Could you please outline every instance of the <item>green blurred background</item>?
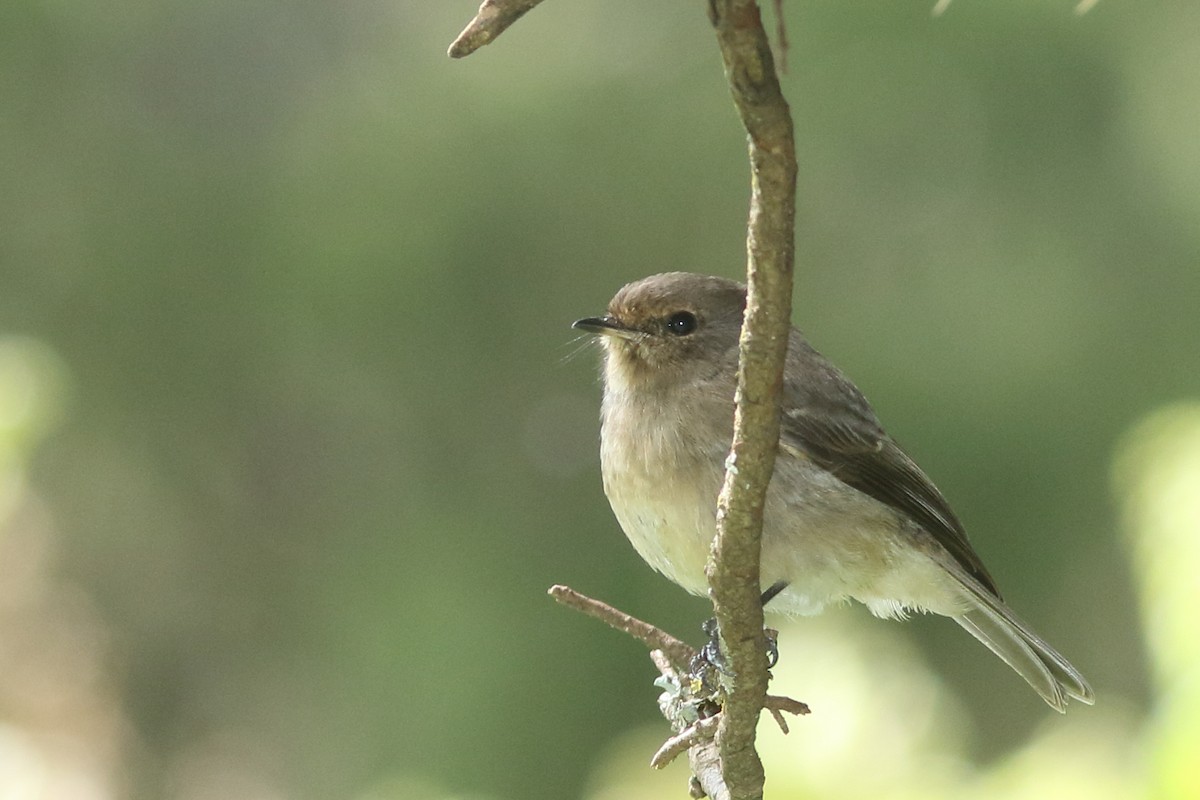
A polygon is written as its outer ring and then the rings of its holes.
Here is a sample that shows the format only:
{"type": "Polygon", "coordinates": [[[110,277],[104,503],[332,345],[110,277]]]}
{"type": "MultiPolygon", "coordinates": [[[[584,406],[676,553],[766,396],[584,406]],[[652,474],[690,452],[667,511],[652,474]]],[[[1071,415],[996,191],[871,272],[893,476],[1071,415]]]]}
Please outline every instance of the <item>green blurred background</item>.
{"type": "MultiPolygon", "coordinates": [[[[667,268],[741,275],[748,165],[702,3],[546,2],[494,45],[459,63],[443,54],[477,2],[11,0],[0,6],[0,789],[5,798],[375,798],[685,797],[683,769],[653,775],[645,763],[666,730],[655,709],[654,672],[640,646],[551,603],[545,588],[564,582],[694,639],[707,609],[641,564],[613,522],[598,481],[596,354],[568,329],[573,318],[597,313],[622,283],[667,268]]],[[[1200,4],[1104,0],[1080,16],[1071,0],[957,1],[935,19],[929,2],[859,2],[787,2],[791,69],[783,80],[797,120],[800,184],[795,316],[814,342],[858,381],[888,425],[950,497],[1011,603],[1094,681],[1099,705],[1055,716],[1015,675],[945,619],[876,622],[860,607],[785,627],[776,690],[806,699],[816,710],[788,738],[762,728],[773,797],[1197,797],[1200,706],[1199,542],[1200,538],[1200,4]]]]}

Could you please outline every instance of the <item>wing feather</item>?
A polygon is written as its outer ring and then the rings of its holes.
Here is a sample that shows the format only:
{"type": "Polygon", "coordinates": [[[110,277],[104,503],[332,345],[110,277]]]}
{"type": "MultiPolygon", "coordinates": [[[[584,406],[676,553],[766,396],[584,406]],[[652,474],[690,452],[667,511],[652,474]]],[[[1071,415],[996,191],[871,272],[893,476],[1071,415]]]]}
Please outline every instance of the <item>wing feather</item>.
{"type": "Polygon", "coordinates": [[[803,369],[789,369],[789,374],[806,376],[803,384],[785,382],[780,442],[799,451],[847,485],[894,509],[934,537],[974,579],[999,599],[997,586],[968,540],[964,528],[932,481],[882,428],[867,400],[847,378],[797,335],[790,341],[789,358],[807,361],[803,369]]]}

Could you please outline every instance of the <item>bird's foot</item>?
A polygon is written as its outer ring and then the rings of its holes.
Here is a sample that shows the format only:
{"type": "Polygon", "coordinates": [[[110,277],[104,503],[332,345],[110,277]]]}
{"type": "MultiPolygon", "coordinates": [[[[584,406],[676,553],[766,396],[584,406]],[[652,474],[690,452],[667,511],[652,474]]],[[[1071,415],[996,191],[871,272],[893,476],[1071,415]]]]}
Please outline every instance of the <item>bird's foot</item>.
{"type": "MultiPolygon", "coordinates": [[[[714,667],[727,676],[732,674],[728,664],[728,660],[721,650],[719,629],[715,618],[711,618],[703,623],[702,630],[709,637],[692,661],[692,669],[695,670],[699,664],[714,667]]],[[[778,644],[778,630],[771,628],[764,628],[766,643],[768,663],[768,669],[773,668],[778,662],[779,657],[778,644]]]]}
{"type": "MultiPolygon", "coordinates": [[[[713,670],[725,675],[732,675],[728,661],[721,649],[720,632],[716,618],[711,618],[702,623],[702,630],[708,638],[692,661],[690,667],[692,675],[699,677],[702,682],[710,682],[715,676],[710,675],[713,670]]],[[[768,669],[773,668],[778,662],[779,657],[778,644],[778,631],[770,628],[764,628],[767,649],[768,669]]],[[[777,581],[761,594],[761,602],[764,607],[788,586],[785,581],[777,581]]]]}

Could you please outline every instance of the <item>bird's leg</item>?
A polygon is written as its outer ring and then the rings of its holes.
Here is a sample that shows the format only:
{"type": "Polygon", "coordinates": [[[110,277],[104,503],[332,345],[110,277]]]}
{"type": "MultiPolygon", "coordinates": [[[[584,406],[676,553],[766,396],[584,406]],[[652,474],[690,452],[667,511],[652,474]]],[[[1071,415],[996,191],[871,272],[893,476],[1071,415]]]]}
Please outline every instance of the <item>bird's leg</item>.
{"type": "MultiPolygon", "coordinates": [[[[770,628],[764,628],[767,645],[768,669],[773,668],[778,662],[779,657],[778,644],[778,631],[770,628]]],[[[777,596],[788,586],[788,581],[778,580],[763,592],[761,598],[761,605],[765,609],[766,605],[777,596]]]]}
{"type": "Polygon", "coordinates": [[[768,603],[780,594],[789,585],[787,581],[783,580],[778,580],[765,590],[761,596],[761,604],[764,609],[768,603]]]}
{"type": "MultiPolygon", "coordinates": [[[[691,666],[692,673],[701,677],[708,667],[713,667],[727,675],[731,674],[728,664],[720,648],[720,633],[716,618],[711,618],[702,623],[702,630],[708,638],[693,660],[691,666]]],[[[777,640],[777,631],[766,627],[764,631],[767,642],[768,670],[777,664],[779,656],[777,640]]],[[[779,580],[766,589],[761,596],[761,603],[764,607],[788,586],[787,581],[779,580]]]]}

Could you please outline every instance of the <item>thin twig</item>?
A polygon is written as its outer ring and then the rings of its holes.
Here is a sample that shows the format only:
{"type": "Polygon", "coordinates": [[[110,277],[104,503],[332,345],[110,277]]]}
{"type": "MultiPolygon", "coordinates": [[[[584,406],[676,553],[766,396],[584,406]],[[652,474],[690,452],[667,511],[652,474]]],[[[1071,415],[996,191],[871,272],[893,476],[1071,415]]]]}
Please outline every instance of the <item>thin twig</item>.
{"type": "Polygon", "coordinates": [[[650,656],[652,661],[664,677],[673,677],[678,678],[676,667],[669,657],[661,650],[657,649],[651,649],[650,656]]]}
{"type": "Polygon", "coordinates": [[[682,732],[667,739],[651,759],[651,766],[656,769],[662,769],[673,761],[676,757],[702,742],[711,741],[715,735],[718,723],[718,717],[710,717],[699,720],[686,728],[682,732]]]}
{"type": "Polygon", "coordinates": [[[779,70],[781,74],[788,74],[788,56],[790,44],[787,34],[787,28],[783,10],[783,0],[773,0],[773,7],[776,20],[776,27],[777,51],[779,62],[779,70]]]}
{"type": "MultiPolygon", "coordinates": [[[[711,740],[715,735],[719,718],[714,716],[699,720],[686,728],[681,732],[667,739],[651,759],[651,766],[656,769],[662,769],[673,761],[676,757],[692,747],[711,740]]],[[[782,712],[786,711],[798,715],[811,713],[807,705],[791,698],[768,695],[765,707],[769,711],[783,733],[787,735],[791,731],[782,712]]]]}
{"type": "Polygon", "coordinates": [[[765,699],[764,707],[769,710],[775,712],[786,712],[798,716],[802,716],[810,714],[811,710],[807,704],[789,697],[776,695],[767,695],[765,699]]]}
{"type": "Polygon", "coordinates": [[[647,647],[663,651],[677,669],[684,670],[697,652],[691,646],[657,627],[623,612],[603,602],[584,595],[564,585],[555,585],[548,590],[548,594],[558,602],[602,621],[615,629],[623,632],[643,642],[647,647]]]}
{"type": "Polygon", "coordinates": [[[782,712],[786,711],[798,716],[810,714],[812,712],[806,704],[788,697],[771,695],[767,695],[764,706],[770,713],[784,735],[790,734],[790,729],[782,712]]]}
{"type": "Polygon", "coordinates": [[[447,54],[453,58],[461,58],[469,55],[479,48],[490,43],[527,12],[539,4],[543,0],[484,0],[476,15],[450,46],[447,54]]]}
{"type": "Polygon", "coordinates": [[[769,708],[767,709],[783,734],[787,735],[791,732],[786,719],[778,709],[769,708]]]}

